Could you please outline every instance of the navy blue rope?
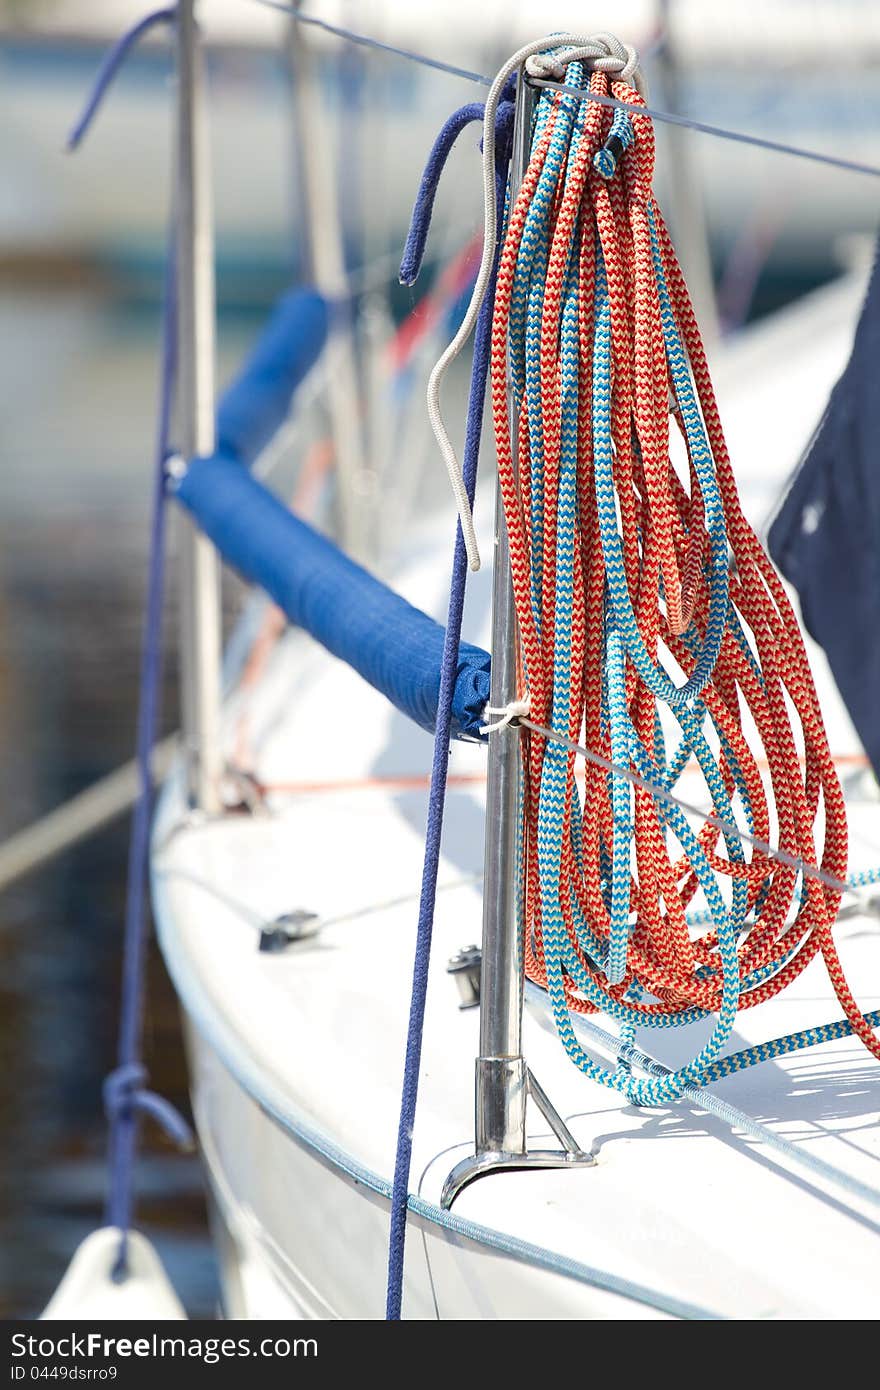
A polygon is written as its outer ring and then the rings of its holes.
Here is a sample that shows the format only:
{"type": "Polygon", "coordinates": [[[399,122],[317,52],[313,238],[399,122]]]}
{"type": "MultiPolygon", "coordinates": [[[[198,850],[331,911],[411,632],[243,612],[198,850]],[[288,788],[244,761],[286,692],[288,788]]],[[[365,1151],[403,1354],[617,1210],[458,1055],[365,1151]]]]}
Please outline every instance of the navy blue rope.
{"type": "Polygon", "coordinates": [[[159,404],[153,494],[146,616],[142,644],[137,736],[137,762],[140,788],[132,819],[129,848],[117,1069],[105,1080],[104,1099],[110,1126],[109,1149],[109,1184],[105,1221],[123,1232],[116,1271],[123,1272],[126,1259],[126,1234],[131,1224],[139,1116],[147,1114],[157,1121],[173,1141],[185,1147],[193,1143],[190,1130],[170,1104],[145,1088],[146,1072],[141,1060],[144,982],[149,925],[146,907],[146,884],[154,793],[151,758],[158,730],[162,672],[162,619],[165,583],[166,475],[177,359],[176,344],[176,259],[171,239],[165,274],[159,404]]]}
{"type": "MultiPolygon", "coordinates": [[[[452,703],[458,659],[468,567],[461,526],[457,524],[445,641],[442,659],[426,829],[425,848],[414,961],[413,977],[391,1205],[386,1312],[386,1320],[401,1320],[406,1228],[413,1133],[418,1091],[424,1020],[449,759],[452,703]]],[[[492,317],[498,256],[496,249],[495,265],[476,326],[463,458],[463,475],[469,501],[473,505],[491,342],[492,317]]],[[[513,109],[511,105],[500,124],[496,148],[496,176],[499,223],[503,212],[511,141],[513,109]]],[[[419,213],[418,201],[413,221],[419,213]]]]}
{"type": "MultiPolygon", "coordinates": [[[[143,1000],[149,925],[146,907],[148,857],[154,795],[151,758],[158,728],[162,670],[162,620],[164,588],[166,474],[177,363],[176,330],[176,261],[174,237],[170,235],[163,295],[161,363],[146,615],[142,642],[137,734],[138,797],[134,808],[129,845],[117,1066],[104,1081],[103,1098],[109,1125],[106,1224],[119,1228],[122,1234],[113,1277],[125,1276],[127,1260],[127,1233],[133,1218],[134,1180],[140,1116],[150,1116],[180,1148],[193,1144],[192,1130],[169,1102],[147,1088],[147,1071],[142,1062],[143,1000]]],[[[175,21],[175,7],[149,13],[115,42],[103,61],[83,110],[68,139],[68,149],[75,150],[89,128],[118,69],[136,42],[157,23],[175,21]]]]}
{"type": "Polygon", "coordinates": [[[176,15],[176,7],[168,7],[151,12],[129,29],[112,45],[103,60],[84,108],[68,136],[67,147],[69,151],[75,150],[85,135],[114,77],[130,51],[139,40],[157,24],[165,22],[174,22],[176,15]]]}
{"type": "Polygon", "coordinates": [[[105,1079],[103,1086],[103,1098],[107,1113],[113,1115],[121,1114],[127,1108],[154,1119],[173,1142],[183,1149],[191,1147],[193,1142],[193,1133],[174,1106],[162,1096],[146,1088],[147,1070],[141,1063],[131,1063],[115,1068],[105,1079]]]}

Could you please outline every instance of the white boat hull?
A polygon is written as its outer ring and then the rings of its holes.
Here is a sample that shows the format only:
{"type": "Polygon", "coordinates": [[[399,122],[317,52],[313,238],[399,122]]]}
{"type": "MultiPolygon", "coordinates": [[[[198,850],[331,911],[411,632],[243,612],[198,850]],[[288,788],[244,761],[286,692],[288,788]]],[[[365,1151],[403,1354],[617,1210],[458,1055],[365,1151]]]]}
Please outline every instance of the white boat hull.
{"type": "MultiPolygon", "coordinates": [[[[236,1319],[377,1319],[383,1317],[389,1228],[389,1200],[375,1175],[355,1175],[343,1155],[329,1159],[312,1137],[269,1113],[226,1068],[213,1047],[191,1026],[188,1034],[194,1105],[212,1200],[212,1229],[220,1262],[225,1316],[236,1319]]],[[[699,1316],[699,1310],[677,1309],[660,1291],[634,1289],[632,1298],[589,1283],[586,1269],[580,1279],[553,1272],[464,1237],[425,1216],[412,1216],[409,1224],[405,1292],[407,1317],[431,1319],[596,1319],[672,1317],[677,1310],[699,1316]]]]}
{"type": "MultiPolygon", "coordinates": [[[[302,634],[289,633],[279,644],[260,682],[232,698],[226,715],[229,742],[240,748],[243,728],[268,813],[188,823],[176,783],[166,789],[154,836],[153,889],[160,943],[188,1018],[195,1115],[215,1202],[226,1311],[232,1317],[382,1318],[391,1190],[432,740],[302,634]],[[319,915],[320,932],[277,953],[258,951],[260,927],[301,907],[319,915]]],[[[476,1010],[460,1010],[447,959],[480,935],[484,750],[459,744],[453,754],[413,1152],[404,1309],[406,1318],[855,1318],[876,1316],[880,1263],[880,1125],[877,1113],[877,1065],[853,1038],[763,1064],[712,1085],[713,1093],[752,1119],[730,1127],[694,1100],[640,1111],[616,1091],[587,1081],[567,1060],[540,1004],[526,1008],[524,1043],[527,1060],[595,1167],[565,1171],[504,1173],[471,1183],[446,1214],[439,1205],[444,1179],[473,1145],[473,1060],[478,1050],[476,1010]]],[[[760,524],[845,360],[858,301],[858,285],[825,294],[760,332],[718,373],[722,411],[731,403],[733,453],[747,509],[760,524]]],[[[813,652],[820,697],[848,796],[853,870],[880,863],[880,810],[859,746],[819,652],[813,652]]],[[[736,1048],[835,1019],[841,1013],[820,959],[779,996],[737,1017],[736,1048]]],[[[838,949],[862,1009],[880,1007],[880,931],[870,910],[849,912],[837,927],[838,949]]],[[[428,611],[442,611],[447,525],[419,529],[400,580],[407,597],[428,611]]],[[[702,1047],[706,1029],[699,1024],[650,1036],[648,1046],[667,1066],[679,1067],[702,1047]]],[[[488,575],[472,583],[465,632],[485,642],[488,575]]],[[[545,1123],[531,1115],[530,1141],[546,1148],[545,1123]]]]}

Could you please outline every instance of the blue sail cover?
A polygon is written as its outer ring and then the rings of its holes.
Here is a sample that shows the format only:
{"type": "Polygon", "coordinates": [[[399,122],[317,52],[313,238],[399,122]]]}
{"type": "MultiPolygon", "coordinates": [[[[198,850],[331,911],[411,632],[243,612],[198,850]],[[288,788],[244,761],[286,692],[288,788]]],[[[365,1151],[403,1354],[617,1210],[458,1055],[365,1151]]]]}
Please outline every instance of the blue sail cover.
{"type": "Polygon", "coordinates": [[[324,297],[310,289],[297,289],[286,294],[278,302],[256,344],[234,382],[226,389],[219,403],[217,421],[217,449],[247,465],[253,462],[284,422],[288,414],[293,393],[320,355],[328,334],[330,309],[324,297]]]}
{"type": "Polygon", "coordinates": [[[880,484],[880,268],[880,254],[878,250],[849,362],[830,398],[823,420],[769,533],[769,550],[779,568],[798,591],[804,622],[812,637],[825,648],[834,677],[874,770],[880,776],[880,484]]]}
{"type": "MultiPolygon", "coordinates": [[[[192,460],[175,494],[233,568],[266,591],[293,624],[305,629],[332,653],[351,666],[424,729],[432,731],[436,718],[444,629],[350,559],[331,542],[295,516],[247,468],[286,418],[293,392],[320,353],[328,330],[327,303],[313,291],[296,291],[281,301],[238,378],[223,396],[218,411],[218,450],[211,458],[192,460]]],[[[461,643],[453,705],[452,733],[456,737],[481,737],[482,709],[489,698],[489,655],[478,648],[461,643]]]]}
{"type": "MultiPolygon", "coordinates": [[[[436,717],[444,629],[346,556],[334,544],[291,513],[236,460],[219,453],[211,458],[193,460],[176,493],[226,559],[245,579],[264,588],[293,624],[305,629],[329,651],[357,670],[366,680],[423,728],[432,731],[436,717]]],[[[482,712],[489,695],[489,655],[477,647],[461,644],[453,705],[453,735],[479,737],[482,712]]]]}

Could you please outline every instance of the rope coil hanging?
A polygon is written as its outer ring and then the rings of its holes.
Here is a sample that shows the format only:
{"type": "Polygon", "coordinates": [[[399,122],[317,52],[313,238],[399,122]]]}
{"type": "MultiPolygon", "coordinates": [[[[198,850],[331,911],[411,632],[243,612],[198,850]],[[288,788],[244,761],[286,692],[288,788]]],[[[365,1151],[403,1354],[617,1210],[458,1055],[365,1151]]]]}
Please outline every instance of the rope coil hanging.
{"type": "MultiPolygon", "coordinates": [[[[499,478],[509,536],[522,668],[518,695],[530,702],[531,720],[637,774],[648,786],[669,792],[685,774],[702,778],[716,816],[841,880],[846,877],[847,831],[843,796],[830,753],[802,638],[784,589],[741,509],[693,307],[652,188],[655,135],[641,93],[628,81],[636,67],[598,61],[584,46],[553,49],[548,62],[599,102],[544,88],[537,106],[528,171],[507,215],[494,308],[491,381],[499,478]],[[610,96],[628,110],[600,104],[610,96]]],[[[789,984],[820,952],[851,1028],[877,1057],[880,1044],[850,994],[832,936],[840,893],[709,824],[694,830],[681,808],[616,774],[588,764],[582,801],[575,779],[575,752],[524,729],[523,876],[527,975],[548,990],[561,1041],[572,1060],[594,1079],[618,1085],[639,1103],[665,1102],[699,1081],[725,1048],[738,1010],[761,1003],[789,984]],[[575,1037],[569,1011],[609,1013],[631,1041],[636,1026],[671,1026],[715,1015],[713,1035],[689,1065],[663,1077],[635,1078],[624,1063],[613,1074],[595,1063],[575,1037]],[[710,920],[699,932],[685,915],[696,900],[710,920]]]]}

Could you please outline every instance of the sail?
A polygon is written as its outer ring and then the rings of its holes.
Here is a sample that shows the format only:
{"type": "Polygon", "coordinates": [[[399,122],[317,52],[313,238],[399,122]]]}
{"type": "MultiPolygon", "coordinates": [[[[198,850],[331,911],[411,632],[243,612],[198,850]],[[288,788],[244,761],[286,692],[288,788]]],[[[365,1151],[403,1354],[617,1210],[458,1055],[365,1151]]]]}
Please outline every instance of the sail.
{"type": "Polygon", "coordinates": [[[798,591],[805,627],[825,651],[839,689],[874,770],[880,774],[880,640],[880,393],[877,374],[880,361],[880,242],[875,260],[850,359],[830,398],[823,419],[769,532],[769,549],[779,569],[798,591]]]}

